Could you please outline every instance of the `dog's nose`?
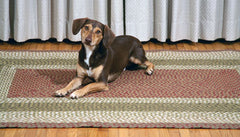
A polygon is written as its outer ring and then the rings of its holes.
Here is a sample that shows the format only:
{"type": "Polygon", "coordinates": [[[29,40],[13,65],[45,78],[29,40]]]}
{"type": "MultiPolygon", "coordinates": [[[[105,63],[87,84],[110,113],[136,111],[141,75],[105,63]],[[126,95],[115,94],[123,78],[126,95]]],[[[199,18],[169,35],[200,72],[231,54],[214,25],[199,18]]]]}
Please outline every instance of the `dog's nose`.
{"type": "Polygon", "coordinates": [[[89,37],[88,37],[84,40],[88,43],[91,43],[92,39],[89,37]]]}

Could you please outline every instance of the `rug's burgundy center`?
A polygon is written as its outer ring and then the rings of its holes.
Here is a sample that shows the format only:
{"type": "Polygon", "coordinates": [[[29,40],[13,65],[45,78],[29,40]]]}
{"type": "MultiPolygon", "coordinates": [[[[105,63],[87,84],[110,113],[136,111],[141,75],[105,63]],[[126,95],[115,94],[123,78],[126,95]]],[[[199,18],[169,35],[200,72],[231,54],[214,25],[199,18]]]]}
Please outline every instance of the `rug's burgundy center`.
{"type": "MultiPolygon", "coordinates": [[[[115,81],[109,84],[109,91],[101,92],[96,93],[87,95],[86,97],[135,97],[139,98],[166,97],[170,97],[177,98],[175,97],[188,98],[227,98],[240,97],[240,77],[239,73],[235,70],[230,69],[224,70],[223,69],[219,70],[200,70],[193,69],[189,70],[155,70],[154,74],[151,76],[144,74],[144,70],[132,71],[126,71],[115,81]]],[[[18,69],[15,74],[14,78],[10,87],[8,95],[9,98],[24,97],[24,98],[39,97],[52,97],[55,91],[62,88],[68,84],[75,76],[76,72],[75,70],[58,70],[36,69],[18,69]]]]}

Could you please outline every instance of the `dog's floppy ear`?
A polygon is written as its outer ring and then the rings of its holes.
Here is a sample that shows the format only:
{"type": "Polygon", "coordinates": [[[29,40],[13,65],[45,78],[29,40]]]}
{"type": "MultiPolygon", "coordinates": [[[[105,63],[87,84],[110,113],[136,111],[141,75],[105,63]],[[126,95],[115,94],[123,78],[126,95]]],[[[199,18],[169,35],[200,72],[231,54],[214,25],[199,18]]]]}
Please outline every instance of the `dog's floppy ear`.
{"type": "Polygon", "coordinates": [[[72,28],[72,32],[75,36],[77,34],[87,21],[89,19],[87,18],[78,18],[80,19],[75,19],[73,22],[72,28]]]}
{"type": "Polygon", "coordinates": [[[107,25],[105,25],[104,28],[103,41],[103,45],[106,47],[110,46],[110,45],[114,39],[115,37],[115,35],[107,25]]]}

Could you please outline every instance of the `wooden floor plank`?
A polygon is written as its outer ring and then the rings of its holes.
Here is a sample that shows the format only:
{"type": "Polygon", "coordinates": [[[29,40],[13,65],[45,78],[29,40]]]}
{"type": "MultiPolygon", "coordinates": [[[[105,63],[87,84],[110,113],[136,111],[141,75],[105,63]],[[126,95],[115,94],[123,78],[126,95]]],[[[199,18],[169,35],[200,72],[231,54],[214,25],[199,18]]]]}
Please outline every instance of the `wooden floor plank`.
{"type": "Polygon", "coordinates": [[[227,48],[227,47],[224,43],[218,42],[214,42],[213,45],[215,50],[226,50],[227,48]]]}
{"type": "MultiPolygon", "coordinates": [[[[189,129],[190,136],[193,137],[202,137],[200,133],[200,129],[189,129]]],[[[182,130],[181,128],[180,130],[182,130]]]]}
{"type": "Polygon", "coordinates": [[[58,47],[59,45],[59,50],[68,51],[74,50],[73,49],[73,48],[71,44],[61,43],[57,43],[58,47]]]}
{"type": "MultiPolygon", "coordinates": [[[[233,137],[229,130],[222,130],[220,131],[219,131],[222,137],[233,137]]],[[[210,131],[209,130],[209,132],[210,132],[210,131]]]]}
{"type": "Polygon", "coordinates": [[[0,137],[4,137],[5,135],[6,130],[4,130],[0,129],[0,137]]]}
{"type": "Polygon", "coordinates": [[[109,137],[119,137],[119,129],[117,128],[110,128],[108,129],[109,135],[109,137]]]}
{"type": "Polygon", "coordinates": [[[88,136],[89,129],[87,128],[77,128],[77,133],[78,137],[84,137],[88,136]]]}
{"type": "Polygon", "coordinates": [[[129,129],[127,128],[120,128],[119,131],[119,137],[129,137],[129,129]]]}
{"type": "Polygon", "coordinates": [[[198,43],[197,46],[198,50],[202,51],[206,51],[207,49],[207,47],[206,49],[207,45],[202,43],[198,43]]]}
{"type": "Polygon", "coordinates": [[[147,133],[146,130],[148,129],[144,128],[140,128],[138,131],[139,137],[146,137],[147,133]]]}
{"type": "Polygon", "coordinates": [[[213,44],[209,44],[201,43],[205,45],[206,49],[212,51],[210,50],[214,50],[214,48],[213,44]]]}
{"type": "Polygon", "coordinates": [[[179,130],[180,134],[181,137],[191,137],[189,129],[181,129],[183,130],[179,130]]]}
{"type": "Polygon", "coordinates": [[[198,51],[199,50],[198,45],[197,43],[193,43],[189,44],[191,45],[191,50],[196,51],[198,51]]]}
{"type": "Polygon", "coordinates": [[[177,46],[175,45],[177,44],[170,44],[169,46],[169,50],[174,50],[172,51],[178,50],[177,46]]]}
{"type": "Polygon", "coordinates": [[[235,42],[237,43],[233,43],[233,45],[235,49],[236,50],[240,50],[240,42],[235,42]]]}
{"type": "Polygon", "coordinates": [[[60,48],[61,46],[55,44],[51,44],[47,43],[43,45],[47,45],[43,47],[43,50],[59,50],[59,46],[60,48]]]}
{"type": "Polygon", "coordinates": [[[161,43],[157,43],[149,42],[149,50],[160,50],[164,49],[163,46],[163,44],[161,43]]]}
{"type": "Polygon", "coordinates": [[[145,50],[149,50],[149,43],[145,43],[144,45],[143,43],[143,49],[145,50]]]}
{"type": "Polygon", "coordinates": [[[25,137],[25,134],[26,130],[29,130],[27,129],[17,129],[14,135],[14,137],[25,137]]]}
{"type": "MultiPolygon", "coordinates": [[[[149,128],[151,129],[146,129],[146,137],[160,137],[160,132],[158,132],[162,129],[156,129],[158,128],[153,129],[155,128],[149,128]]],[[[168,137],[166,136],[161,136],[164,137],[168,137]]]]}
{"type": "Polygon", "coordinates": [[[47,136],[45,137],[57,137],[57,131],[62,129],[58,129],[50,128],[48,129],[47,130],[47,136]]]}
{"type": "Polygon", "coordinates": [[[167,43],[163,43],[163,49],[166,50],[170,50],[170,45],[167,43]]]}
{"type": "Polygon", "coordinates": [[[70,128],[66,130],[67,132],[67,137],[78,137],[78,130],[80,129],[76,128],[70,128]]]}
{"type": "Polygon", "coordinates": [[[6,129],[5,132],[4,136],[1,137],[14,137],[15,133],[16,133],[17,129],[13,128],[14,129],[8,128],[10,129],[6,129]]]}
{"type": "Polygon", "coordinates": [[[99,128],[98,131],[97,137],[109,137],[109,133],[108,130],[109,132],[108,128],[99,128]]]}
{"type": "Polygon", "coordinates": [[[233,137],[240,137],[240,130],[229,130],[232,136],[233,137]]]}
{"type": "Polygon", "coordinates": [[[37,130],[36,137],[46,137],[47,135],[47,129],[45,128],[40,128],[38,129],[37,130]]]}
{"type": "Polygon", "coordinates": [[[67,133],[68,129],[64,128],[59,128],[56,133],[56,136],[59,137],[66,137],[68,132],[67,133]]]}
{"type": "Polygon", "coordinates": [[[180,130],[183,130],[181,129],[167,129],[169,130],[168,133],[169,131],[169,136],[172,137],[181,137],[180,134],[180,130]]]}
{"type": "Polygon", "coordinates": [[[176,45],[178,50],[182,51],[186,50],[184,46],[184,43],[180,42],[182,43],[177,43],[176,45]]]}
{"type": "Polygon", "coordinates": [[[225,45],[227,50],[235,50],[235,47],[234,46],[235,42],[229,42],[225,43],[225,45]]]}
{"type": "Polygon", "coordinates": [[[221,136],[221,132],[220,134],[219,130],[213,129],[214,130],[209,130],[209,134],[210,132],[211,137],[217,137],[221,136]]]}
{"type": "Polygon", "coordinates": [[[203,129],[200,131],[200,135],[203,137],[211,137],[211,135],[208,129],[203,129]]]}
{"type": "Polygon", "coordinates": [[[159,137],[170,137],[169,130],[170,129],[165,129],[161,128],[163,129],[159,129],[159,137]]]}
{"type": "Polygon", "coordinates": [[[142,129],[132,128],[130,130],[129,128],[128,135],[130,137],[140,137],[140,133],[138,132],[142,129]]]}
{"type": "Polygon", "coordinates": [[[37,133],[37,129],[27,129],[29,130],[25,130],[25,134],[24,137],[36,137],[37,133]]]}
{"type": "Polygon", "coordinates": [[[184,46],[184,50],[192,50],[191,45],[192,44],[187,43],[183,43],[184,46]]]}
{"type": "Polygon", "coordinates": [[[76,44],[72,46],[72,49],[75,51],[79,51],[81,48],[81,44],[76,45],[78,44],[76,44]]]}
{"type": "Polygon", "coordinates": [[[88,131],[88,137],[97,137],[99,128],[90,128],[88,131]]]}

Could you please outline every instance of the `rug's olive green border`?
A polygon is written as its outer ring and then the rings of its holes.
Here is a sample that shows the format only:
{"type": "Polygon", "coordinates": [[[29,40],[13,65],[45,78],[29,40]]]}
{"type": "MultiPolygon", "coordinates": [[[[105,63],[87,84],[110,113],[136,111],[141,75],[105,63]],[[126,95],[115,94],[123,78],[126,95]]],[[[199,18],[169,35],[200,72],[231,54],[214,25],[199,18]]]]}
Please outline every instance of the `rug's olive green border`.
{"type": "MultiPolygon", "coordinates": [[[[16,69],[75,69],[78,55],[78,52],[54,52],[0,51],[0,101],[0,127],[58,127],[92,126],[97,127],[147,127],[175,127],[181,127],[192,128],[196,127],[209,128],[240,128],[240,101],[239,97],[233,98],[92,98],[83,98],[76,100],[72,100],[68,98],[7,98],[8,91],[14,76],[16,69]]],[[[156,65],[155,69],[236,69],[240,74],[240,52],[234,51],[202,52],[190,52],[156,51],[154,52],[147,52],[147,57],[156,65]]]]}

